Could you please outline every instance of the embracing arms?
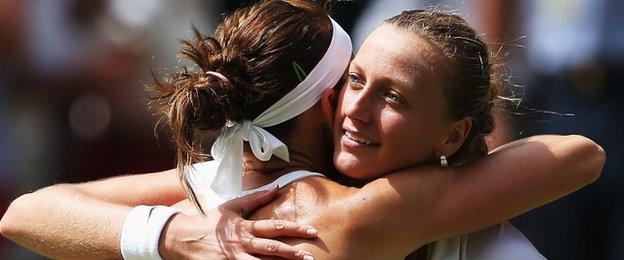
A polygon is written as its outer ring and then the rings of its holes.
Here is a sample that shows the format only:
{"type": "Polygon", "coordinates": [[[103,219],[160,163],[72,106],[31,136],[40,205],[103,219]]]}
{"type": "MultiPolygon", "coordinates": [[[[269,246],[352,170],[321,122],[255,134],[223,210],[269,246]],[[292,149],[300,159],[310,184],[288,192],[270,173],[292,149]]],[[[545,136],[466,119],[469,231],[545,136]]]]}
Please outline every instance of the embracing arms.
{"type": "Polygon", "coordinates": [[[44,188],[32,193],[23,195],[13,201],[0,221],[0,230],[4,236],[23,246],[53,258],[121,258],[119,247],[120,232],[126,216],[133,206],[141,204],[154,205],[170,205],[186,197],[184,192],[178,183],[175,170],[135,176],[125,176],[97,181],[78,184],[59,184],[44,188]]]}
{"type": "Polygon", "coordinates": [[[585,137],[573,135],[567,136],[544,135],[520,140],[501,146],[487,156],[468,165],[443,169],[437,166],[415,167],[391,174],[365,185],[353,198],[353,205],[364,218],[357,218],[352,221],[361,228],[354,229],[362,239],[375,240],[361,242],[375,246],[369,250],[409,252],[429,242],[456,235],[475,231],[503,221],[568,194],[592,182],[598,178],[605,161],[605,154],[601,147],[585,137]]]}
{"type": "MultiPolygon", "coordinates": [[[[178,181],[175,169],[163,172],[148,174],[125,176],[78,184],[57,184],[22,196],[13,201],[0,222],[0,231],[2,235],[25,247],[49,257],[67,259],[121,259],[120,242],[121,231],[126,217],[133,207],[140,204],[151,205],[171,205],[186,198],[185,194],[178,181]]],[[[281,256],[287,258],[300,259],[309,253],[261,237],[295,236],[305,238],[314,238],[316,234],[310,233],[310,227],[286,221],[261,220],[250,221],[240,218],[256,208],[270,202],[277,194],[277,189],[269,192],[254,194],[228,202],[220,207],[206,211],[207,218],[196,215],[177,214],[170,218],[162,232],[158,250],[160,255],[165,259],[202,258],[229,258],[254,259],[249,253],[281,256]],[[273,243],[273,248],[267,245],[273,243]]],[[[176,204],[184,212],[192,211],[196,212],[192,206],[176,204]]]]}
{"type": "MultiPolygon", "coordinates": [[[[604,162],[604,151],[590,140],[579,136],[538,136],[513,142],[498,149],[488,156],[469,165],[444,169],[434,166],[417,167],[391,174],[368,184],[341,203],[340,225],[322,231],[324,235],[333,237],[331,246],[338,246],[348,252],[366,254],[368,249],[384,256],[394,252],[410,252],[418,246],[441,238],[473,231],[495,224],[567,194],[597,179],[604,162]],[[341,241],[348,245],[336,245],[341,241]]],[[[119,232],[124,219],[131,207],[138,204],[154,204],[169,205],[186,197],[173,170],[161,173],[123,177],[83,184],[67,184],[55,185],[21,197],[13,202],[3,217],[0,226],[3,235],[25,246],[48,256],[59,258],[79,257],[84,258],[119,258],[119,232]]],[[[171,226],[189,218],[178,215],[170,221],[171,226]]]]}
{"type": "Polygon", "coordinates": [[[297,209],[292,219],[309,223],[321,229],[320,240],[310,241],[288,239],[284,241],[314,253],[314,257],[334,259],[400,259],[425,244],[445,238],[473,232],[496,224],[568,194],[594,181],[599,175],[605,160],[605,154],[601,147],[585,137],[573,135],[567,136],[544,135],[527,138],[509,143],[468,165],[444,168],[434,165],[412,167],[385,176],[369,183],[360,189],[340,187],[328,181],[306,179],[290,189],[293,194],[270,204],[274,208],[264,207],[254,216],[263,217],[288,213],[292,207],[297,209]]]}

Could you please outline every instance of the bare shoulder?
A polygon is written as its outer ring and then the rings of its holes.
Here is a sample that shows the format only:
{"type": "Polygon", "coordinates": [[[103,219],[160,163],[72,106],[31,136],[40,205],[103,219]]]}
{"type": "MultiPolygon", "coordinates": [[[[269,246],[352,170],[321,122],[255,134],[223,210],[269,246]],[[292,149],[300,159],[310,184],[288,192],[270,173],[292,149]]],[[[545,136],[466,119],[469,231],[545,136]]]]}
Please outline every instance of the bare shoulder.
{"type": "Polygon", "coordinates": [[[273,218],[294,221],[299,223],[311,225],[319,230],[319,238],[314,240],[294,239],[289,238],[279,239],[282,241],[313,253],[316,259],[340,259],[345,252],[352,252],[351,247],[357,239],[349,240],[351,231],[348,218],[353,216],[348,207],[352,197],[359,189],[344,186],[322,177],[310,177],[298,181],[282,188],[277,199],[255,212],[251,217],[259,219],[273,218]]]}
{"type": "Polygon", "coordinates": [[[341,203],[347,200],[349,196],[355,193],[356,189],[341,185],[326,178],[320,177],[309,177],[290,184],[284,187],[282,187],[277,198],[269,204],[256,211],[252,216],[254,218],[278,218],[301,222],[317,222],[319,218],[327,217],[336,211],[332,210],[336,207],[340,207],[341,203]]]}

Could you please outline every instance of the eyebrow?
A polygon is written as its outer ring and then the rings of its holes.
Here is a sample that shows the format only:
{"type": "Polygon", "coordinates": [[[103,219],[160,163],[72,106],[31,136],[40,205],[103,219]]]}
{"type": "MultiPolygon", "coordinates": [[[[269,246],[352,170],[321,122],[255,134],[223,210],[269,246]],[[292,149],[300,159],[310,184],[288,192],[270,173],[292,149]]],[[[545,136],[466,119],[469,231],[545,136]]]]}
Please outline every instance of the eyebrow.
{"type": "MultiPolygon", "coordinates": [[[[408,75],[402,71],[398,70],[395,70],[398,74],[397,78],[395,78],[384,76],[380,77],[380,82],[385,83],[391,83],[395,85],[399,85],[405,87],[409,87],[417,85],[415,79],[409,75],[408,75]]],[[[358,71],[364,71],[361,66],[356,63],[355,59],[351,61],[351,65],[358,71]]],[[[412,74],[416,74],[414,71],[412,74]]]]}
{"type": "Polygon", "coordinates": [[[357,60],[353,59],[350,64],[350,66],[354,66],[356,70],[361,71],[362,71],[362,69],[355,61],[357,60]]]}

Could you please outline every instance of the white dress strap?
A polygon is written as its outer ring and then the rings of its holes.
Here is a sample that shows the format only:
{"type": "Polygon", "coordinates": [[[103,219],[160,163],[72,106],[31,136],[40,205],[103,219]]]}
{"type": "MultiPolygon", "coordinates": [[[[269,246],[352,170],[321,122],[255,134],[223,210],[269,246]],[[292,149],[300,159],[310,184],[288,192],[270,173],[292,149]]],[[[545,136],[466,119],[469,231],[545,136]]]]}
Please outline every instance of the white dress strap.
{"type": "Polygon", "coordinates": [[[276,186],[280,187],[280,188],[285,186],[296,181],[300,180],[304,178],[316,176],[323,177],[325,176],[319,173],[302,170],[298,171],[294,171],[281,176],[272,182],[254,189],[247,190],[243,191],[243,195],[247,195],[255,192],[268,190],[276,186]]]}
{"type": "MultiPolygon", "coordinates": [[[[217,164],[213,161],[209,161],[202,163],[196,164],[189,168],[189,179],[196,194],[204,198],[202,206],[206,209],[210,209],[218,206],[236,197],[229,197],[218,194],[211,188],[210,184],[215,175],[217,164]]],[[[301,170],[299,171],[294,171],[281,176],[272,182],[270,183],[254,189],[243,191],[243,195],[247,195],[259,191],[268,190],[276,186],[283,187],[298,180],[308,177],[316,176],[325,177],[322,174],[308,171],[301,170]]]]}
{"type": "Polygon", "coordinates": [[[432,243],[428,244],[429,260],[497,260],[501,259],[510,260],[542,260],[547,259],[539,253],[539,252],[523,234],[509,223],[506,221],[501,223],[473,233],[468,234],[436,241],[432,243]]]}

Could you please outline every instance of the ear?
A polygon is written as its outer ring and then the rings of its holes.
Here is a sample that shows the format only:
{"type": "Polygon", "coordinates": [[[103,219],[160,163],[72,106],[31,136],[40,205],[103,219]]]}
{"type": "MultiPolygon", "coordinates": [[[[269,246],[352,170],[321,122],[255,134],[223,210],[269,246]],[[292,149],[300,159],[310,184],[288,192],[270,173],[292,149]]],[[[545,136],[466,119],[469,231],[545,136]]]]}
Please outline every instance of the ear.
{"type": "Polygon", "coordinates": [[[321,105],[323,113],[324,118],[330,126],[333,125],[333,121],[335,113],[333,104],[334,94],[335,92],[331,87],[323,92],[323,94],[321,98],[321,105]]]}
{"type": "Polygon", "coordinates": [[[448,129],[448,133],[444,142],[440,153],[446,155],[447,158],[454,154],[462,145],[466,139],[471,130],[473,126],[473,119],[469,117],[466,117],[454,122],[450,125],[448,129]]]}

